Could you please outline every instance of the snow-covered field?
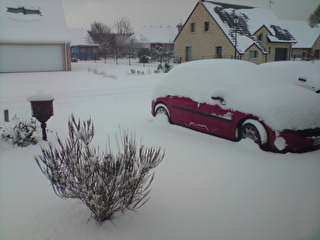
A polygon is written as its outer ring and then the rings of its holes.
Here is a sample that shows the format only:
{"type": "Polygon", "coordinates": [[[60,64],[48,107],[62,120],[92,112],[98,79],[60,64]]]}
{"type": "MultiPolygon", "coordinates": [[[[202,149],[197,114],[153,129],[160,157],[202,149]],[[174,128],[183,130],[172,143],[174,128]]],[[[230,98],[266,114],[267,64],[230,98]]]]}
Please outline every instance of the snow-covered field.
{"type": "Polygon", "coordinates": [[[71,113],[83,119],[90,117],[94,120],[96,132],[95,142],[104,148],[108,135],[112,137],[121,129],[129,129],[137,134],[144,144],[162,146],[166,151],[166,157],[157,169],[150,201],[139,211],[116,216],[115,220],[99,225],[90,218],[90,212],[81,202],[74,200],[62,200],[55,196],[48,181],[41,173],[34,160],[40,149],[38,145],[25,148],[14,147],[0,141],[0,239],[53,240],[63,239],[74,240],[90,239],[135,240],[191,239],[244,240],[312,240],[320,239],[320,151],[302,154],[276,154],[261,151],[254,145],[246,141],[236,143],[161,122],[154,119],[150,113],[151,100],[155,86],[161,81],[163,74],[151,74],[156,66],[133,66],[98,63],[79,63],[73,65],[74,71],[69,73],[46,73],[0,74],[0,108],[1,122],[3,110],[8,108],[11,116],[15,114],[24,118],[31,117],[30,106],[26,98],[37,92],[46,92],[54,96],[54,115],[48,122],[49,140],[53,141],[56,132],[63,137],[66,133],[66,123],[71,113]],[[129,74],[131,68],[144,72],[144,74],[129,74]]]}

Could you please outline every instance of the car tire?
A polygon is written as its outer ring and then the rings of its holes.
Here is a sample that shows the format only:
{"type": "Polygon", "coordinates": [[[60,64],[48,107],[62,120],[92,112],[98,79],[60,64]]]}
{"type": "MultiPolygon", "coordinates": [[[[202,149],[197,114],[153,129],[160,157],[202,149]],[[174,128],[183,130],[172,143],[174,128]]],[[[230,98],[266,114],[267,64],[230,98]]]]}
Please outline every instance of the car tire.
{"type": "Polygon", "coordinates": [[[241,132],[240,130],[241,135],[241,139],[249,138],[250,139],[260,146],[262,145],[261,137],[259,131],[254,124],[250,123],[244,123],[241,127],[241,132]]]}
{"type": "Polygon", "coordinates": [[[170,114],[168,109],[165,105],[161,104],[160,104],[155,107],[155,117],[161,119],[159,118],[164,119],[169,123],[170,123],[170,114]]]}

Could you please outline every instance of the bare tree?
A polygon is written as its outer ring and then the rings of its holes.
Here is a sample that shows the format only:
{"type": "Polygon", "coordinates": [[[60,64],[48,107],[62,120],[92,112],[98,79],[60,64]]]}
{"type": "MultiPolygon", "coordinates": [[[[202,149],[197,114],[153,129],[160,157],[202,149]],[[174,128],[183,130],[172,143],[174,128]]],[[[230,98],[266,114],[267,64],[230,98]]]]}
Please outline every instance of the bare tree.
{"type": "Polygon", "coordinates": [[[130,55],[130,46],[132,45],[130,41],[130,39],[134,32],[129,20],[130,19],[124,18],[122,17],[115,22],[116,38],[115,58],[117,64],[119,55],[128,54],[130,55]]]}
{"type": "Polygon", "coordinates": [[[309,23],[311,27],[313,27],[317,26],[320,22],[320,5],[319,5],[314,12],[310,15],[309,19],[309,23]]]}
{"type": "Polygon", "coordinates": [[[94,22],[95,23],[91,24],[91,28],[88,32],[93,42],[97,43],[99,46],[99,54],[105,59],[105,63],[106,61],[107,56],[111,53],[115,46],[115,35],[112,33],[110,28],[106,25],[102,23],[94,22]]]}
{"type": "Polygon", "coordinates": [[[98,222],[102,222],[111,219],[114,213],[137,209],[141,207],[148,201],[152,183],[154,179],[154,173],[151,171],[160,164],[164,157],[164,153],[160,147],[154,147],[138,146],[134,137],[130,136],[127,132],[122,133],[121,138],[120,148],[116,154],[112,152],[110,147],[104,152],[100,152],[98,147],[94,147],[91,143],[94,136],[94,126],[91,120],[83,121],[77,120],[72,116],[68,123],[69,134],[67,138],[64,142],[58,137],[58,146],[55,147],[51,145],[47,148],[42,148],[42,154],[36,157],[36,161],[41,171],[50,181],[56,195],[64,199],[69,198],[73,198],[80,199],[91,211],[98,222]]]}

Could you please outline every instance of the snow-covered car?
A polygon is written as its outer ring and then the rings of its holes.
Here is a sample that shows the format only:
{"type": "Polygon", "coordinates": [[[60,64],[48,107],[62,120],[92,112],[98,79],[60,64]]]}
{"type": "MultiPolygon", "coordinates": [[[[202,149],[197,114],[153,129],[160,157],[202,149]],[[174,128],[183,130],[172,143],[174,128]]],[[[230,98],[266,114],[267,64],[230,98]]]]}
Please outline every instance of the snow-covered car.
{"type": "MultiPolygon", "coordinates": [[[[176,67],[167,74],[156,89],[151,111],[153,116],[165,116],[170,123],[179,125],[235,141],[247,138],[251,139],[259,145],[262,149],[279,152],[302,152],[320,149],[320,95],[315,92],[295,84],[292,84],[288,81],[269,79],[269,74],[265,71],[261,71],[260,66],[248,62],[237,60],[203,60],[182,64],[176,67]]],[[[274,71],[278,71],[279,76],[285,76],[280,68],[274,71]]],[[[272,77],[277,75],[273,72],[272,77]]]]}
{"type": "Polygon", "coordinates": [[[320,94],[320,61],[307,62],[305,61],[283,61],[281,62],[271,62],[260,65],[260,70],[269,76],[268,81],[272,80],[276,82],[281,81],[286,81],[289,83],[297,85],[305,88],[320,94]]]}

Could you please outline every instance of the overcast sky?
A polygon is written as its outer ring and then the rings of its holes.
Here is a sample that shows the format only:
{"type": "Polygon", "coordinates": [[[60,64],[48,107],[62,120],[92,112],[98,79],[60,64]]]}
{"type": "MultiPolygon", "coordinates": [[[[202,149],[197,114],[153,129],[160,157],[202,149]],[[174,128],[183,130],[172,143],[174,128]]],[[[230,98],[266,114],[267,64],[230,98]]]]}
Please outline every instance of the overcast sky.
{"type": "MultiPolygon", "coordinates": [[[[120,17],[125,17],[129,19],[134,29],[137,31],[145,25],[175,25],[179,22],[184,22],[195,5],[198,0],[63,0],[67,23],[70,28],[89,28],[90,24],[94,21],[102,22],[112,27],[116,19],[120,17]]],[[[320,0],[273,0],[272,8],[278,17],[289,19],[306,20],[320,2],[320,0]]],[[[220,2],[224,2],[250,5],[252,6],[269,7],[269,0],[220,0],[220,2]]]]}

